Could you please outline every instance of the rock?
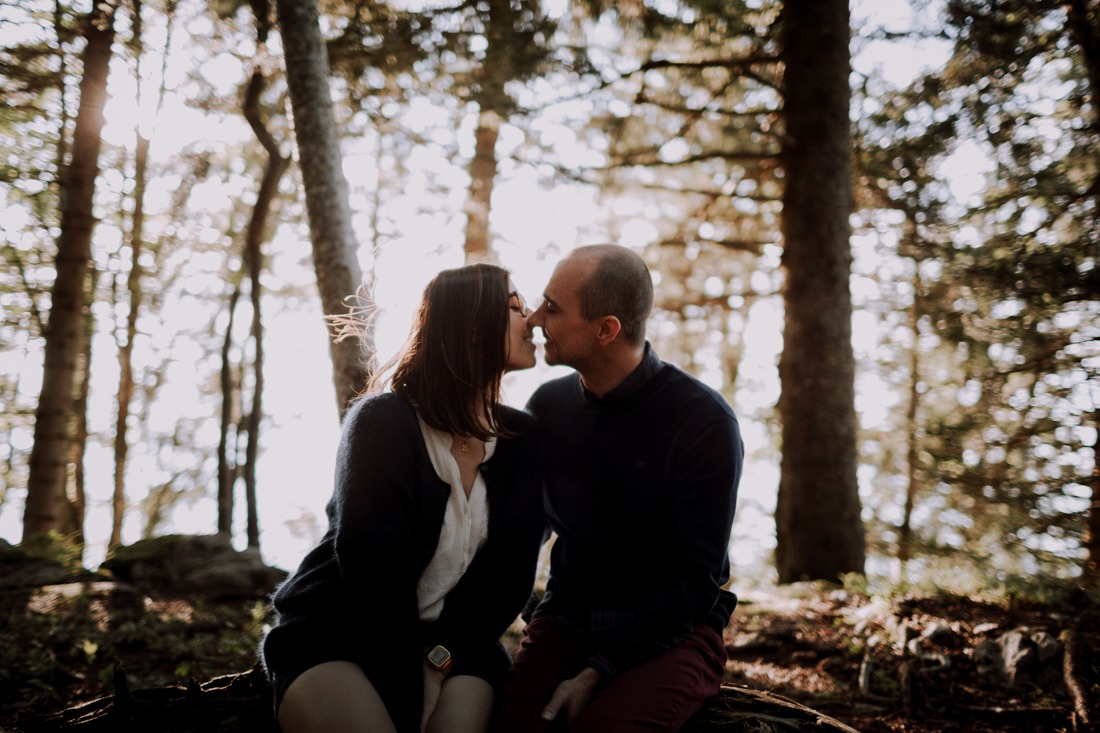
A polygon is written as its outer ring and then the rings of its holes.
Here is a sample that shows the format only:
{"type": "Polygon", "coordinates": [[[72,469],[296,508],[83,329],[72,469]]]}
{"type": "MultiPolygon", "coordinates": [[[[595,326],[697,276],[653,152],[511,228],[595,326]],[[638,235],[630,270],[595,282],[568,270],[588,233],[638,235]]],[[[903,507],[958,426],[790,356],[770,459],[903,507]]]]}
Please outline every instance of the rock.
{"type": "Polygon", "coordinates": [[[1018,689],[1030,684],[1038,684],[1040,678],[1049,679],[1060,658],[1061,646],[1048,632],[1019,627],[996,638],[983,641],[974,649],[973,658],[979,672],[988,676],[1001,686],[1018,689]]]}
{"type": "Polygon", "coordinates": [[[286,571],[264,564],[257,550],[251,548],[241,551],[234,549],[227,535],[168,535],[139,541],[112,551],[102,565],[117,578],[141,588],[171,595],[197,595],[214,599],[262,597],[270,593],[287,575],[286,571]]]}
{"type": "Polygon", "coordinates": [[[0,590],[9,590],[33,588],[50,585],[104,581],[109,580],[107,575],[82,568],[74,568],[58,560],[30,555],[20,548],[0,539],[0,590]]]}

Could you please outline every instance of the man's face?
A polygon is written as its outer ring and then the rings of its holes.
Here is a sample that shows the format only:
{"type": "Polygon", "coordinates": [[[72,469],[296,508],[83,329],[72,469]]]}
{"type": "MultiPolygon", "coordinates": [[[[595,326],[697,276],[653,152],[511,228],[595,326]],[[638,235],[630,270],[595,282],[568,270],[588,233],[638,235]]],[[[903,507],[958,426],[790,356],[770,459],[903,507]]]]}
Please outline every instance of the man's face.
{"type": "Polygon", "coordinates": [[[597,346],[598,321],[584,319],[581,314],[579,289],[591,272],[592,262],[582,258],[571,256],[561,261],[555,269],[545,290],[543,301],[527,320],[531,327],[540,327],[545,335],[545,361],[551,365],[563,364],[581,370],[587,363],[597,346]]]}

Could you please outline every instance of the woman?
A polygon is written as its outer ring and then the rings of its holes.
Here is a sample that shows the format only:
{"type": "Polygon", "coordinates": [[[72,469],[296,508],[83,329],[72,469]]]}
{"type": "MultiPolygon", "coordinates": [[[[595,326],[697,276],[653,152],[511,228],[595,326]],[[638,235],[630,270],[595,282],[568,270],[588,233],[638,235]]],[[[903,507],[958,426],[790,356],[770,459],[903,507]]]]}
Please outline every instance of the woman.
{"type": "Polygon", "coordinates": [[[530,416],[501,404],[501,379],[506,370],[532,368],[535,360],[526,308],[501,267],[481,263],[439,273],[426,287],[411,336],[383,393],[377,383],[345,415],[325,536],[272,598],[279,620],[263,641],[262,659],[275,690],[277,717],[284,733],[307,731],[476,732],[487,729],[495,685],[508,669],[508,656],[498,640],[529,598],[543,529],[539,464],[530,416]]]}

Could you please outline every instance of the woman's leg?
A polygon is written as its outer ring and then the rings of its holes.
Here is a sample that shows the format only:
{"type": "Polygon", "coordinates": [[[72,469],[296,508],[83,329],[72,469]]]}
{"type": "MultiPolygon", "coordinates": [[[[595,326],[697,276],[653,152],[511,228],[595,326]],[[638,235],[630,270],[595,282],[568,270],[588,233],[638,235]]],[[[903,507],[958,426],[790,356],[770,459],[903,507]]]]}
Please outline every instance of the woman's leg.
{"type": "Polygon", "coordinates": [[[451,676],[444,681],[437,705],[427,724],[427,733],[485,733],[488,728],[491,715],[494,695],[493,688],[486,680],[470,675],[451,676]]]}
{"type": "Polygon", "coordinates": [[[293,680],[284,694],[278,710],[278,722],[283,733],[331,733],[341,731],[368,733],[397,733],[381,698],[358,664],[345,661],[334,661],[320,664],[310,668],[293,680]]]}

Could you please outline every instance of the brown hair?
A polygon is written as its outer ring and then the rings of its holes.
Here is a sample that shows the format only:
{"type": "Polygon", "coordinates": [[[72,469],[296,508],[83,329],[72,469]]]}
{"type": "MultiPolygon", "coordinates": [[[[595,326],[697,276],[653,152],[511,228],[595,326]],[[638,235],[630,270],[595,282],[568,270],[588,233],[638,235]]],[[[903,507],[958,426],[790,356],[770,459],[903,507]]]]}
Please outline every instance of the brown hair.
{"type": "Polygon", "coordinates": [[[646,322],[652,309],[654,294],[651,276],[643,258],[633,251],[617,245],[590,245],[573,250],[575,254],[594,258],[596,263],[589,276],[579,287],[580,312],[583,318],[591,320],[612,314],[620,320],[623,337],[629,344],[640,345],[645,340],[646,322]]]}
{"type": "Polygon", "coordinates": [[[498,435],[508,435],[500,426],[500,387],[507,360],[509,316],[509,273],[501,267],[484,262],[439,272],[427,285],[405,347],[388,366],[397,365],[389,379],[383,377],[388,368],[377,370],[368,391],[377,391],[388,381],[392,391],[410,400],[426,424],[437,429],[482,440],[498,435]]]}

